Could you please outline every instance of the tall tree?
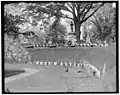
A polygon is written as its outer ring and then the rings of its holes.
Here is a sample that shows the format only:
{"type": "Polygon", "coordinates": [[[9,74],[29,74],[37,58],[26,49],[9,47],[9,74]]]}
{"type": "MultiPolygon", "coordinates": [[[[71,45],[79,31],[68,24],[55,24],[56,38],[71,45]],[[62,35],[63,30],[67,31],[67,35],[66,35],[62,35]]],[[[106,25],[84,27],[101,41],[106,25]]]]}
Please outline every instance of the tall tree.
{"type": "Polygon", "coordinates": [[[116,11],[115,10],[117,9],[114,8],[110,10],[110,11],[99,13],[93,16],[95,18],[91,20],[91,21],[93,25],[93,29],[92,30],[93,34],[92,38],[99,39],[97,40],[105,41],[106,40],[108,42],[112,40],[115,41],[116,37],[116,11]]]}
{"type": "Polygon", "coordinates": [[[49,7],[51,11],[48,11],[52,14],[50,15],[57,15],[58,12],[55,10],[63,10],[71,13],[72,15],[72,17],[69,16],[64,14],[63,13],[59,11],[59,15],[64,18],[67,18],[73,20],[75,28],[75,31],[78,44],[80,41],[80,37],[81,33],[80,28],[82,24],[83,23],[87,20],[92,16],[93,16],[96,11],[105,4],[103,3],[83,3],[85,2],[78,3],[74,3],[68,2],[66,3],[59,3],[48,5],[47,8],[49,7]]]}
{"type": "Polygon", "coordinates": [[[34,10],[37,13],[41,12],[49,14],[49,17],[58,16],[62,18],[67,18],[71,20],[73,20],[75,28],[76,37],[78,42],[80,42],[80,37],[81,33],[80,28],[82,24],[83,23],[91,17],[98,9],[104,5],[105,4],[101,2],[99,3],[90,3],[92,2],[88,3],[84,2],[78,3],[67,2],[63,3],[59,2],[48,2],[50,3],[46,3],[42,4],[43,3],[32,4],[32,8],[30,4],[30,6],[27,6],[29,10],[31,7],[33,11],[34,10]],[[62,10],[69,12],[72,14],[72,17],[69,16],[63,13],[62,10]]]}
{"type": "Polygon", "coordinates": [[[52,25],[49,25],[48,30],[46,32],[48,36],[49,39],[50,37],[49,41],[50,39],[54,42],[52,43],[58,43],[56,44],[60,43],[61,40],[64,40],[64,36],[66,35],[67,31],[65,26],[60,23],[60,18],[56,18],[52,25]]]}
{"type": "MultiPolygon", "coordinates": [[[[35,4],[32,3],[12,3],[4,5],[4,9],[5,9],[4,11],[5,15],[4,13],[5,24],[4,22],[5,26],[4,24],[5,28],[4,29],[7,34],[11,34],[12,35],[16,37],[14,38],[17,38],[19,34],[23,34],[24,36],[25,37],[30,40],[28,41],[34,43],[32,40],[32,37],[34,40],[34,38],[36,39],[38,35],[38,38],[41,38],[41,35],[39,34],[42,34],[40,29],[39,27],[41,26],[37,26],[39,21],[41,21],[42,20],[44,24],[47,24],[47,21],[43,18],[46,18],[43,12],[39,11],[38,13],[34,12],[36,11],[31,9],[37,8],[37,6],[32,8],[31,6],[35,4]],[[29,6],[31,7],[26,7],[29,6]]],[[[39,4],[42,5],[44,4],[39,4]]]]}

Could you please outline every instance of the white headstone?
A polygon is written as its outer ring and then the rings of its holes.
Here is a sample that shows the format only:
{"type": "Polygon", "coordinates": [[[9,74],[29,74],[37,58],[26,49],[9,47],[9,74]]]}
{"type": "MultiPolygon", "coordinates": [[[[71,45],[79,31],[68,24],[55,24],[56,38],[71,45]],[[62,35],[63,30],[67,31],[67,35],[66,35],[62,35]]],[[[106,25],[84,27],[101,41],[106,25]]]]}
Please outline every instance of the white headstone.
{"type": "Polygon", "coordinates": [[[65,62],[65,66],[67,66],[68,65],[66,61],[65,62]]]}
{"type": "Polygon", "coordinates": [[[72,62],[69,62],[69,65],[72,66],[72,62]]]}
{"type": "Polygon", "coordinates": [[[74,60],[74,65],[76,68],[76,62],[74,60]]]}
{"type": "Polygon", "coordinates": [[[41,65],[44,63],[41,61],[40,64],[41,65]]]}
{"type": "Polygon", "coordinates": [[[80,64],[78,62],[77,67],[80,67],[80,64]]]}
{"type": "Polygon", "coordinates": [[[47,61],[43,63],[45,64],[43,65],[47,65],[47,61]]]}
{"type": "Polygon", "coordinates": [[[57,62],[54,62],[54,65],[57,65],[57,62]]]}
{"type": "Polygon", "coordinates": [[[39,61],[36,61],[37,66],[39,63],[39,61]]]}
{"type": "Polygon", "coordinates": [[[51,65],[51,62],[49,60],[48,65],[51,65]]]}
{"type": "Polygon", "coordinates": [[[61,61],[60,65],[63,66],[63,62],[61,61]]]}

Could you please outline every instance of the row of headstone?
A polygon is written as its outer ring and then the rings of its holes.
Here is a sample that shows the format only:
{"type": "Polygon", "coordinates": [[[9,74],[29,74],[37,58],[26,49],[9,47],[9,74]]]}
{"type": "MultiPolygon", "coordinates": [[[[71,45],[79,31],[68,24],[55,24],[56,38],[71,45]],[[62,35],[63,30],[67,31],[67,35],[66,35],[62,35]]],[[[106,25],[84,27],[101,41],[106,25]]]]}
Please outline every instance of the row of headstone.
{"type": "Polygon", "coordinates": [[[38,44],[33,47],[54,47],[59,46],[57,45],[53,44],[55,45],[44,44],[42,45],[38,44]]]}
{"type": "Polygon", "coordinates": [[[56,65],[63,66],[67,66],[65,67],[71,66],[80,67],[81,65],[81,64],[85,63],[85,60],[80,60],[80,62],[78,63],[74,62],[76,61],[72,62],[60,61],[35,61],[34,63],[37,65],[50,65],[48,66],[53,65],[58,66],[56,65]]]}
{"type": "Polygon", "coordinates": [[[33,62],[37,65],[45,65],[52,66],[50,65],[58,66],[71,67],[79,67],[83,68],[83,64],[85,66],[84,64],[91,64],[87,61],[82,59],[83,60],[81,60],[78,62],[72,61],[74,62],[61,61],[60,60],[56,61],[35,61],[33,62]]]}
{"type": "Polygon", "coordinates": [[[80,44],[79,46],[86,47],[101,47],[106,46],[104,47],[108,46],[108,44],[102,45],[104,44],[90,44],[82,43],[84,44],[80,44]]]}
{"type": "Polygon", "coordinates": [[[66,68],[69,68],[69,67],[78,67],[79,68],[80,67],[80,68],[87,68],[87,69],[90,69],[89,67],[91,66],[91,69],[93,69],[93,73],[96,73],[98,77],[100,77],[100,71],[96,67],[90,64],[88,61],[85,60],[83,60],[84,59],[80,60],[80,62],[76,62],[74,61],[74,62],[66,62],[66,61],[36,61],[34,62],[36,65],[40,65],[41,66],[42,65],[43,66],[44,65],[44,66],[62,66],[66,68]],[[85,64],[88,64],[88,65],[85,65],[85,64]],[[88,66],[89,65],[89,66],[88,66]],[[87,66],[88,66],[88,67],[87,66]]]}
{"type": "Polygon", "coordinates": [[[89,44],[83,43],[78,46],[85,47],[94,47],[98,45],[96,44],[89,44]]]}
{"type": "MultiPolygon", "coordinates": [[[[91,44],[81,43],[83,44],[75,45],[71,45],[72,48],[72,46],[77,47],[75,46],[80,47],[101,47],[105,46],[105,47],[109,45],[107,44],[104,45],[102,44],[97,45],[99,44],[91,44]]],[[[53,45],[45,44],[41,45],[40,44],[33,46],[36,47],[57,47],[59,45],[53,45]]]]}

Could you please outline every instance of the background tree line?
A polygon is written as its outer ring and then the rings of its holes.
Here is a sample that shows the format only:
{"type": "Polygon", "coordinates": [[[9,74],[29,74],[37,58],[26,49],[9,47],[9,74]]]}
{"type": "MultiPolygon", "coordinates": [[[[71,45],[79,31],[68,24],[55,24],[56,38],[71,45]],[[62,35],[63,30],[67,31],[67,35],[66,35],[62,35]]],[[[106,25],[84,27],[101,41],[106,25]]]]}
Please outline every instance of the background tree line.
{"type": "MultiPolygon", "coordinates": [[[[4,31],[5,37],[7,37],[14,40],[19,40],[18,43],[23,40],[23,37],[33,44],[43,44],[49,41],[50,39],[54,43],[60,44],[64,44],[65,42],[65,35],[66,37],[68,32],[65,26],[61,24],[61,19],[67,19],[72,20],[75,28],[74,32],[78,43],[81,43],[80,38],[81,32],[80,28],[86,23],[90,23],[91,26],[92,24],[92,29],[86,29],[86,31],[84,31],[84,34],[87,35],[87,32],[90,31],[90,38],[91,42],[96,42],[97,40],[102,41],[107,41],[108,43],[113,42],[111,43],[116,42],[116,7],[112,8],[108,6],[108,10],[103,10],[102,8],[110,5],[111,3],[97,2],[99,3],[89,2],[61,2],[49,2],[44,3],[15,3],[5,4],[4,7],[4,31]],[[23,27],[27,24],[27,28],[23,29],[20,28],[23,27]],[[72,15],[70,15],[64,13],[68,12],[72,15]],[[20,39],[19,35],[24,35],[20,39]],[[42,24],[38,24],[41,20],[42,24]],[[40,27],[38,30],[38,26],[40,27]]],[[[90,26],[89,25],[84,27],[86,28],[90,26]]],[[[86,40],[86,38],[88,36],[84,36],[86,40]]]]}

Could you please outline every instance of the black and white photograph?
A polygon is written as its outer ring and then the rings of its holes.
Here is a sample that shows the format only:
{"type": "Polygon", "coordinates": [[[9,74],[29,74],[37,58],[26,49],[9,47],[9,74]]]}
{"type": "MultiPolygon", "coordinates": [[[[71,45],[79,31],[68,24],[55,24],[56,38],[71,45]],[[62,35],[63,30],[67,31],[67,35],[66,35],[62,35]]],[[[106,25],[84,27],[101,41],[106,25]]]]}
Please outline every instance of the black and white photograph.
{"type": "Polygon", "coordinates": [[[27,93],[31,94],[37,93],[62,94],[93,93],[119,93],[119,78],[118,45],[118,1],[104,1],[99,1],[1,1],[1,22],[2,58],[2,94],[12,94],[14,93],[23,94],[27,93]]]}

